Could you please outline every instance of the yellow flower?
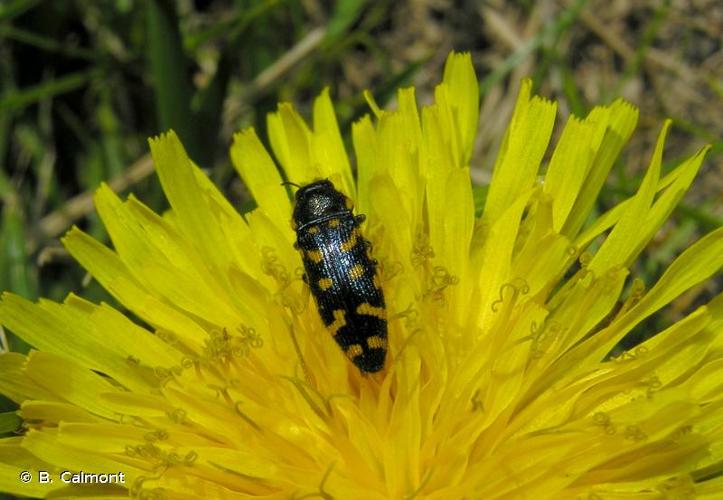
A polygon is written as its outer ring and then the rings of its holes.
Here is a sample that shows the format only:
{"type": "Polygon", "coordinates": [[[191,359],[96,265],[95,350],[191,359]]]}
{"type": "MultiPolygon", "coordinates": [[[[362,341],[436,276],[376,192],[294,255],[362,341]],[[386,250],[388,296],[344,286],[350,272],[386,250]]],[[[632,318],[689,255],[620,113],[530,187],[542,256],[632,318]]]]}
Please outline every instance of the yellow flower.
{"type": "Polygon", "coordinates": [[[399,90],[397,110],[382,110],[368,97],[374,115],[353,124],[352,135],[358,175],[355,181],[327,91],[316,98],[311,128],[285,103],[267,120],[271,146],[289,181],[300,184],[327,177],[368,217],[363,229],[379,261],[389,317],[389,352],[383,372],[364,376],[348,361],[325,329],[300,274],[301,263],[289,225],[292,203],[273,161],[252,129],[236,134],[230,157],[259,206],[242,217],[190,160],[173,132],[150,141],[152,154],[171,209],[160,217],[133,197],[121,202],[106,185],[97,190],[96,206],[115,246],[113,251],[74,227],[63,240],[68,250],[132,315],[70,295],[62,304],[4,294],[0,307],[1,323],[38,349],[27,356],[9,352],[0,356],[0,391],[20,404],[24,433],[0,441],[0,491],[28,495],[127,495],[178,498],[304,498],[373,499],[714,497],[723,493],[723,300],[720,296],[632,350],[610,360],[605,356],[635,325],[720,269],[723,259],[723,229],[712,232],[683,252],[648,290],[627,271],[694,179],[707,147],[661,178],[662,149],[669,122],[664,126],[637,194],[589,223],[587,218],[612,164],[635,127],[638,112],[623,100],[595,108],[585,119],[570,117],[545,167],[541,167],[553,128],[556,104],[532,95],[530,81],[524,82],[494,170],[481,217],[476,218],[469,169],[478,116],[478,87],[468,54],[451,55],[433,104],[418,110],[413,89],[399,90]],[[124,473],[125,484],[65,484],[79,471],[89,474],[124,473]],[[53,483],[40,483],[38,471],[46,471],[53,483]],[[33,474],[29,483],[19,481],[22,470],[33,474]]]}

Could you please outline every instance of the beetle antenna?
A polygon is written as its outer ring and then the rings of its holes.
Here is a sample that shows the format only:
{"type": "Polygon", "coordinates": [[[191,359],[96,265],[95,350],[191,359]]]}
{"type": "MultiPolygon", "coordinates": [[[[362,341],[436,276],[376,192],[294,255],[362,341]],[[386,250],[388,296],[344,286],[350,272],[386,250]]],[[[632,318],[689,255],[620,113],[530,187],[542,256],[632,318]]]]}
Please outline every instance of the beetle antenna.
{"type": "Polygon", "coordinates": [[[299,188],[301,188],[301,186],[295,183],[288,181],[284,181],[279,184],[283,186],[286,185],[290,185],[299,188]]]}

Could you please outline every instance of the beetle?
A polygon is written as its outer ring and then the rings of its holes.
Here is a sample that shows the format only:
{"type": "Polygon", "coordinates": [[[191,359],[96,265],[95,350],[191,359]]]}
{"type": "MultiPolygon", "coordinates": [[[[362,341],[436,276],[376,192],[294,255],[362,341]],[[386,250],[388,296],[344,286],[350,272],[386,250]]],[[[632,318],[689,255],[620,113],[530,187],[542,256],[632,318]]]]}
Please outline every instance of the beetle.
{"type": "Polygon", "coordinates": [[[366,220],[364,215],[353,215],[353,201],[335,188],[331,181],[322,179],[300,187],[295,194],[292,224],[297,236],[295,247],[301,254],[305,270],[304,279],[312,293],[321,319],[336,342],[348,358],[364,373],[378,372],[383,368],[387,349],[387,312],[376,261],[370,256],[371,243],[362,236],[359,226],[366,220]]]}

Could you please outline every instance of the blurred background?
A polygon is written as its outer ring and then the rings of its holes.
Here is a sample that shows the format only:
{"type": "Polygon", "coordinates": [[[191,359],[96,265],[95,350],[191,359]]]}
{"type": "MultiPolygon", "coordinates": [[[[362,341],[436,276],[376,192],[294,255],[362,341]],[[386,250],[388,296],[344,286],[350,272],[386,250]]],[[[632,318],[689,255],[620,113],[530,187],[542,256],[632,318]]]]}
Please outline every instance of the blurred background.
{"type": "MultiPolygon", "coordinates": [[[[675,123],[665,151],[665,172],[706,143],[713,147],[693,188],[631,272],[650,287],[673,258],[697,238],[722,224],[723,214],[723,2],[714,0],[668,1],[608,0],[535,1],[411,0],[406,1],[320,0],[0,0],[0,287],[30,298],[47,297],[61,301],[69,291],[119,306],[72,261],[57,240],[73,223],[107,242],[92,205],[92,193],[103,180],[124,195],[131,192],[158,212],[167,206],[149,158],[146,138],[173,127],[192,156],[241,212],[254,206],[227,157],[232,133],[253,125],[266,142],[265,117],[281,99],[291,101],[307,116],[313,98],[326,86],[330,86],[343,134],[348,141],[352,122],[369,111],[361,93],[369,88],[379,103],[393,106],[396,87],[416,84],[420,103],[429,103],[449,50],[470,51],[480,82],[482,112],[472,171],[481,198],[522,77],[533,77],[536,92],[560,101],[558,125],[571,113],[583,116],[595,105],[623,96],[641,109],[638,130],[614,168],[596,209],[600,213],[636,191],[663,120],[669,116],[675,123]]],[[[629,344],[666,325],[722,290],[720,279],[697,287],[637,329],[629,344]]],[[[10,349],[24,351],[29,347],[7,334],[10,349]]]]}

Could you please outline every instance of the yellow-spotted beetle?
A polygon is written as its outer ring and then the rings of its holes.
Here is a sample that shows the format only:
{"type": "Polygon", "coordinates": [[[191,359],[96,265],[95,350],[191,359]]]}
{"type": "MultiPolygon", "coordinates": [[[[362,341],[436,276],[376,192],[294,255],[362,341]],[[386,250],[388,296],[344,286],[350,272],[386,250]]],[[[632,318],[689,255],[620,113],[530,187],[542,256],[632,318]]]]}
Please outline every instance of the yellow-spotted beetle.
{"type": "Polygon", "coordinates": [[[377,262],[371,257],[369,241],[364,238],[359,230],[359,226],[365,219],[364,215],[353,215],[351,200],[336,189],[329,180],[319,180],[298,189],[295,195],[292,225],[297,235],[296,247],[301,254],[305,270],[304,280],[310,288],[322,320],[337,343],[349,359],[363,372],[377,372],[383,368],[387,349],[387,318],[385,302],[377,269],[377,262]]]}

